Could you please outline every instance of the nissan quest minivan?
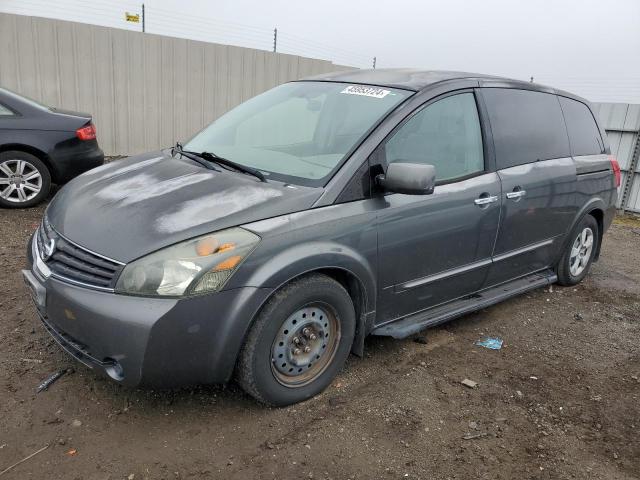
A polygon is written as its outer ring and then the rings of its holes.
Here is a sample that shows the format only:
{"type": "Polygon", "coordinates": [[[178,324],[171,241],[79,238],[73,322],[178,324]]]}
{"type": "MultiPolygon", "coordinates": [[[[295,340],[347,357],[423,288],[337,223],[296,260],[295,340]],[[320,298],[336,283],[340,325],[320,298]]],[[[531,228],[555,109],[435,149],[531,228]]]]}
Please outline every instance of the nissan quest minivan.
{"type": "Polygon", "coordinates": [[[63,348],[81,362],[125,385],[169,386],[236,381],[261,403],[282,406],[313,397],[329,385],[351,352],[362,355],[367,335],[402,337],[547,284],[574,285],[583,279],[598,256],[603,235],[614,217],[620,169],[589,103],[573,94],[534,84],[477,74],[404,70],[346,71],[283,84],[236,107],[182,145],[97,167],[70,182],[54,197],[28,247],[30,268],[23,273],[45,328],[63,348]]]}

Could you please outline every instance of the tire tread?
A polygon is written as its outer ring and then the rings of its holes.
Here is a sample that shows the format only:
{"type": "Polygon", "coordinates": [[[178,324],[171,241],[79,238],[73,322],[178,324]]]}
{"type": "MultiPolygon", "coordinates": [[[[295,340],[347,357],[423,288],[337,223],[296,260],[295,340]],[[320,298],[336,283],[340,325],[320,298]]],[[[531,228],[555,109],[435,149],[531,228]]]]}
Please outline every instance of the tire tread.
{"type": "Polygon", "coordinates": [[[255,353],[261,338],[261,334],[266,324],[272,320],[273,313],[285,299],[301,290],[311,291],[317,289],[321,291],[330,288],[337,288],[350,300],[348,292],[340,283],[326,275],[318,273],[312,273],[295,279],[275,292],[262,309],[251,326],[238,358],[235,375],[236,381],[244,391],[253,397],[259,402],[268,406],[276,405],[263,396],[257,385],[254,369],[252,365],[255,353]]]}

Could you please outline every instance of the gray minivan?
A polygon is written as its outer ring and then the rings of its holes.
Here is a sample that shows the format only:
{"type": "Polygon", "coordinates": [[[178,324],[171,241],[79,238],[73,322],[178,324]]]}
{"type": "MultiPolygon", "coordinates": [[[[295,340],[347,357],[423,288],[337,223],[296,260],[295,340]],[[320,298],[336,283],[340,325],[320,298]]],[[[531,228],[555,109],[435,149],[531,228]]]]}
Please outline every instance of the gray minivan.
{"type": "Polygon", "coordinates": [[[236,107],[182,145],[104,165],[73,180],[54,197],[29,245],[30,269],[23,272],[45,328],[74,358],[124,384],[165,386],[226,382],[233,378],[250,394],[265,404],[286,405],[315,396],[329,385],[351,352],[361,356],[368,334],[404,338],[421,330],[547,284],[574,285],[582,280],[599,254],[602,237],[614,217],[620,168],[610,153],[604,133],[587,101],[571,94],[535,84],[475,74],[392,69],[335,73],[283,84],[236,107]]]}

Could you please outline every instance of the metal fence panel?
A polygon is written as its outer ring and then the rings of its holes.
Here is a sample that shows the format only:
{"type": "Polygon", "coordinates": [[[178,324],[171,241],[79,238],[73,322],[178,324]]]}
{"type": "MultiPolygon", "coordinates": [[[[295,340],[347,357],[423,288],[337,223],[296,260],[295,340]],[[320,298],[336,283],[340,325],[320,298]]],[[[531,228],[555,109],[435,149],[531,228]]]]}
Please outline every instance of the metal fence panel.
{"type": "Polygon", "coordinates": [[[612,154],[615,155],[619,162],[622,170],[626,171],[629,169],[636,140],[637,134],[630,132],[622,132],[614,130],[608,130],[607,135],[610,145],[612,154]]]}
{"type": "Polygon", "coordinates": [[[283,82],[325,72],[353,69],[326,61],[246,48],[202,42],[59,20],[0,13],[0,85],[55,107],[90,112],[97,127],[99,143],[107,155],[129,155],[169,146],[177,140],[185,140],[235,105],[283,82]]]}
{"type": "Polygon", "coordinates": [[[618,198],[618,208],[640,213],[640,162],[638,158],[640,154],[640,105],[634,104],[612,103],[594,104],[598,116],[604,125],[611,148],[611,152],[617,158],[622,170],[622,180],[618,198]]]}
{"type": "Polygon", "coordinates": [[[627,210],[640,213],[640,173],[635,173],[632,181],[627,204],[627,210]]]}

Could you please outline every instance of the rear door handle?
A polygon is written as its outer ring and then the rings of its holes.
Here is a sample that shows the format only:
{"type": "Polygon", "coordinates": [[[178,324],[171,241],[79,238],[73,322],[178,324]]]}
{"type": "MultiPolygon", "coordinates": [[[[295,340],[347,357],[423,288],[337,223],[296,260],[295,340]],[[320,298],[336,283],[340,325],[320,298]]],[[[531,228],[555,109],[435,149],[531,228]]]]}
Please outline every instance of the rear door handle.
{"type": "Polygon", "coordinates": [[[518,199],[526,195],[526,191],[524,190],[517,190],[515,191],[509,192],[506,194],[506,198],[511,199],[518,199]]]}
{"type": "Polygon", "coordinates": [[[497,196],[482,196],[474,200],[474,203],[479,206],[485,205],[499,201],[497,196]]]}

